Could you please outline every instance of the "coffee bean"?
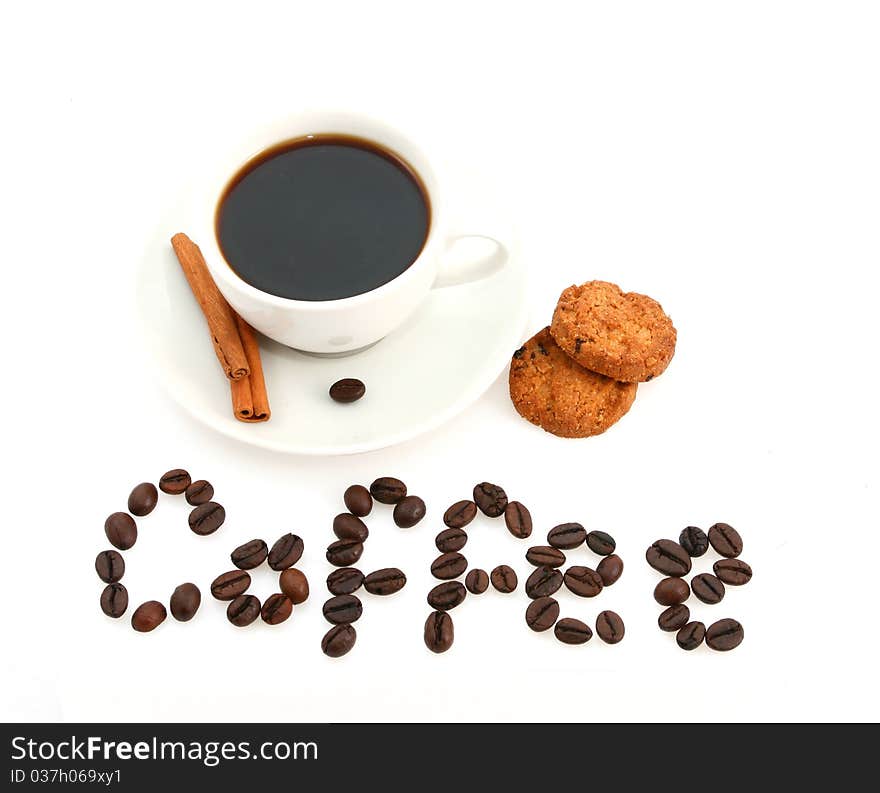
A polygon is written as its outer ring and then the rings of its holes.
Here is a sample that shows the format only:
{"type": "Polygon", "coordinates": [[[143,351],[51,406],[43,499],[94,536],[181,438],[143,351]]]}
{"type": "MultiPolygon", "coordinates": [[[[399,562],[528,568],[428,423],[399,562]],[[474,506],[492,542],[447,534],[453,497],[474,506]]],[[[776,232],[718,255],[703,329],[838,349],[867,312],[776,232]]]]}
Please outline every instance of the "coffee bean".
{"type": "Polygon", "coordinates": [[[167,614],[165,606],[161,603],[154,600],[142,603],[134,612],[131,618],[131,624],[134,630],[140,632],[150,632],[160,625],[166,618],[167,614]]]}
{"type": "Polygon", "coordinates": [[[712,649],[718,651],[728,651],[734,649],[742,643],[744,636],[744,630],[742,625],[735,619],[726,618],[718,621],[709,626],[706,632],[706,643],[712,649]]]}
{"type": "Polygon", "coordinates": [[[426,513],[426,506],[424,501],[418,496],[408,495],[398,501],[394,507],[393,514],[393,519],[397,526],[401,528],[410,528],[414,526],[423,519],[426,513]]]}
{"type": "Polygon", "coordinates": [[[371,484],[369,491],[372,497],[377,501],[384,504],[395,504],[405,497],[407,493],[407,487],[401,480],[391,477],[380,477],[371,484]]]}
{"type": "Polygon", "coordinates": [[[120,550],[128,550],[134,545],[137,539],[137,529],[135,521],[129,514],[122,512],[115,512],[106,519],[104,526],[105,533],[109,541],[112,545],[120,550]]]}
{"type": "Polygon", "coordinates": [[[557,639],[561,642],[566,644],[575,645],[584,644],[592,638],[593,633],[590,627],[585,623],[579,620],[572,618],[563,618],[558,621],[554,628],[554,632],[557,639]]]}
{"type": "Polygon", "coordinates": [[[688,607],[683,604],[676,604],[665,609],[658,618],[658,624],[661,630],[668,632],[677,631],[687,624],[690,618],[690,612],[688,607]]]}
{"type": "Polygon", "coordinates": [[[284,595],[288,597],[293,604],[300,604],[306,601],[309,595],[309,586],[307,578],[303,572],[295,568],[289,568],[281,572],[279,579],[279,587],[284,595]]]}
{"type": "Polygon", "coordinates": [[[242,594],[237,597],[228,604],[227,611],[227,618],[235,627],[245,627],[251,624],[260,616],[261,610],[261,605],[259,599],[255,596],[247,594],[242,594]]]}
{"type": "Polygon", "coordinates": [[[555,593],[562,586],[563,580],[563,574],[557,569],[549,567],[538,567],[528,577],[525,584],[525,590],[528,597],[532,599],[536,599],[546,597],[555,593]]]}
{"type": "Polygon", "coordinates": [[[215,599],[223,601],[230,601],[243,594],[249,587],[251,583],[251,577],[246,571],[234,570],[225,573],[215,578],[210,587],[211,593],[215,599]]]}
{"type": "Polygon", "coordinates": [[[371,594],[383,596],[391,595],[401,590],[405,585],[407,580],[405,575],[400,569],[391,567],[377,570],[367,575],[364,580],[364,588],[371,594]]]}
{"type": "Polygon", "coordinates": [[[460,551],[466,544],[468,537],[466,533],[461,529],[455,528],[450,528],[439,532],[435,539],[435,546],[442,552],[451,552],[460,551]]]}
{"type": "Polygon", "coordinates": [[[485,570],[476,568],[469,571],[465,579],[465,586],[470,593],[474,594],[482,594],[488,589],[489,583],[489,577],[485,570]]]}
{"type": "Polygon", "coordinates": [[[605,610],[598,615],[596,621],[596,632],[600,639],[606,643],[611,644],[615,644],[619,642],[623,639],[625,632],[625,627],[623,621],[617,613],[609,610],[605,610]]]}
{"type": "Polygon", "coordinates": [[[344,503],[349,512],[358,517],[365,517],[371,513],[373,505],[373,499],[366,487],[359,485],[352,485],[345,490],[343,497],[344,503]]]}
{"type": "Polygon", "coordinates": [[[340,539],[349,539],[363,543],[367,538],[369,534],[368,528],[364,522],[358,517],[349,513],[341,513],[334,518],[332,527],[335,535],[340,539]]]}
{"type": "Polygon", "coordinates": [[[543,596],[536,599],[527,607],[525,615],[526,623],[531,630],[538,632],[545,631],[554,626],[559,615],[560,609],[558,602],[552,598],[547,596],[543,596]]]}
{"type": "Polygon", "coordinates": [[[525,556],[529,563],[536,566],[559,567],[565,564],[566,560],[565,554],[559,549],[549,546],[534,546],[528,549],[525,556]]]}
{"type": "Polygon", "coordinates": [[[333,624],[350,624],[358,620],[362,614],[363,609],[360,599],[354,595],[339,595],[331,598],[326,601],[323,606],[323,614],[326,620],[333,624]]]}
{"type": "Polygon", "coordinates": [[[596,571],[602,579],[604,586],[610,586],[616,582],[621,576],[623,571],[623,563],[621,558],[615,554],[611,554],[602,559],[597,566],[596,571]]]}
{"type": "Polygon", "coordinates": [[[744,585],[750,581],[752,577],[752,569],[748,564],[739,559],[722,559],[715,562],[713,566],[713,570],[715,574],[720,580],[726,584],[736,586],[744,585]]]}
{"type": "Polygon", "coordinates": [[[355,644],[357,636],[355,629],[352,625],[336,625],[329,630],[322,639],[321,644],[322,651],[329,657],[336,658],[343,656],[349,652],[355,644]]]}
{"type": "Polygon", "coordinates": [[[100,579],[106,583],[115,583],[121,580],[125,571],[125,565],[123,557],[118,551],[112,550],[105,550],[98,554],[95,561],[95,569],[100,579]]]}
{"type": "Polygon", "coordinates": [[[707,551],[709,547],[709,543],[708,536],[701,528],[693,526],[687,526],[680,534],[679,539],[679,543],[692,558],[697,558],[703,556],[707,551]]]}
{"type": "Polygon", "coordinates": [[[567,550],[576,548],[583,544],[586,540],[587,532],[581,524],[574,522],[558,525],[550,530],[547,536],[547,541],[549,545],[559,549],[563,549],[567,550]]]}
{"type": "Polygon", "coordinates": [[[191,620],[199,609],[201,602],[201,595],[200,591],[196,585],[192,583],[184,583],[175,588],[170,599],[170,610],[173,617],[178,621],[185,622],[191,620]]]}
{"type": "Polygon", "coordinates": [[[124,614],[128,606],[128,593],[126,588],[121,583],[112,583],[105,587],[100,597],[100,607],[104,614],[113,618],[119,618],[124,614]]]}
{"type": "Polygon", "coordinates": [[[364,575],[360,570],[350,567],[335,570],[330,573],[327,578],[326,583],[328,589],[333,595],[351,594],[361,587],[364,581],[364,575]]]}
{"type": "Polygon", "coordinates": [[[268,558],[269,565],[272,570],[279,571],[289,568],[296,564],[302,556],[304,549],[304,542],[299,536],[291,533],[287,533],[279,538],[273,545],[269,551],[268,558]]]}
{"type": "Polygon", "coordinates": [[[473,501],[467,500],[463,500],[455,503],[448,508],[444,514],[443,521],[447,527],[455,529],[460,529],[472,522],[476,515],[477,511],[477,506],[473,501]]]}
{"type": "Polygon", "coordinates": [[[465,588],[460,582],[454,581],[446,581],[436,586],[428,593],[427,600],[428,604],[435,610],[446,611],[450,610],[463,602],[467,594],[465,588]]]}
{"type": "Polygon", "coordinates": [[[206,480],[196,480],[185,489],[185,498],[188,504],[192,506],[199,506],[209,502],[213,499],[214,493],[214,487],[206,480]]]}
{"type": "Polygon", "coordinates": [[[725,523],[716,523],[709,529],[708,538],[711,545],[719,555],[729,558],[734,558],[739,556],[743,549],[743,542],[739,533],[731,526],[725,523]]]}
{"type": "Polygon", "coordinates": [[[681,649],[688,651],[696,650],[702,643],[706,634],[706,629],[704,624],[698,621],[694,621],[686,624],[678,630],[676,637],[676,642],[681,649]]]}
{"type": "Polygon", "coordinates": [[[225,521],[225,510],[220,504],[210,501],[194,508],[189,515],[189,527],[195,533],[201,536],[210,535],[222,526],[225,521]]]}
{"type": "Polygon", "coordinates": [[[261,565],[266,559],[268,555],[268,545],[261,539],[254,539],[243,544],[238,547],[231,553],[230,557],[234,566],[240,569],[252,569],[261,565]]]}
{"type": "Polygon", "coordinates": [[[427,618],[424,628],[424,641],[429,650],[435,653],[444,653],[452,646],[454,639],[454,626],[450,615],[444,611],[434,611],[427,618]]]}
{"type": "Polygon", "coordinates": [[[263,621],[271,625],[276,625],[281,623],[288,619],[291,615],[293,610],[293,601],[283,593],[276,593],[271,595],[263,604],[260,614],[263,621]]]}
{"type": "Polygon", "coordinates": [[[661,580],[656,586],[654,590],[654,598],[659,605],[668,606],[684,603],[688,598],[690,594],[690,589],[686,581],[680,578],[674,577],[668,577],[661,580]]]}
{"type": "Polygon", "coordinates": [[[508,498],[504,490],[498,486],[487,482],[483,482],[475,486],[473,493],[473,499],[476,505],[483,513],[489,517],[498,517],[503,514],[508,504],[508,498]]]}
{"type": "Polygon", "coordinates": [[[725,589],[724,585],[715,575],[704,573],[693,577],[691,581],[691,588],[695,596],[704,603],[712,605],[720,602],[723,598],[725,594],[725,589]]]}
{"type": "Polygon", "coordinates": [[[183,469],[173,469],[163,474],[159,481],[159,489],[166,494],[179,495],[184,493],[191,483],[191,478],[188,472],[183,469]]]}
{"type": "Polygon", "coordinates": [[[128,498],[128,511],[133,515],[141,517],[150,514],[158,503],[158,492],[155,485],[149,482],[145,482],[137,485],[131,492],[128,498]]]}
{"type": "Polygon", "coordinates": [[[508,503],[504,511],[505,523],[510,533],[515,537],[519,539],[523,539],[527,538],[531,535],[533,526],[532,519],[529,511],[524,505],[517,501],[513,501],[508,503]]]}
{"type": "Polygon", "coordinates": [[[646,552],[646,560],[651,567],[667,576],[685,576],[691,569],[691,560],[684,548],[674,541],[666,539],[661,539],[652,544],[646,552]]]}
{"type": "Polygon", "coordinates": [[[433,561],[430,568],[432,575],[436,578],[443,580],[453,579],[457,578],[465,572],[468,566],[467,559],[459,553],[455,552],[449,552],[441,555],[433,561]]]}
{"type": "Polygon", "coordinates": [[[363,552],[364,545],[354,540],[339,540],[329,545],[326,552],[326,558],[329,563],[338,567],[349,567],[359,560],[363,552]]]}
{"type": "Polygon", "coordinates": [[[582,566],[573,566],[566,569],[563,580],[566,586],[570,591],[576,595],[589,598],[597,596],[602,590],[604,585],[601,576],[595,571],[588,567],[582,566]]]}
{"type": "Polygon", "coordinates": [[[615,552],[616,547],[616,543],[613,537],[606,532],[593,530],[586,535],[586,544],[596,555],[607,556],[615,552]]]}
{"type": "Polygon", "coordinates": [[[507,565],[499,565],[493,569],[490,575],[490,579],[492,584],[497,591],[507,594],[513,592],[516,588],[518,584],[518,580],[515,571],[507,565]]]}
{"type": "Polygon", "coordinates": [[[351,403],[360,399],[365,395],[366,389],[365,385],[361,380],[354,378],[344,378],[333,383],[329,389],[329,395],[335,401],[341,403],[351,403]]]}

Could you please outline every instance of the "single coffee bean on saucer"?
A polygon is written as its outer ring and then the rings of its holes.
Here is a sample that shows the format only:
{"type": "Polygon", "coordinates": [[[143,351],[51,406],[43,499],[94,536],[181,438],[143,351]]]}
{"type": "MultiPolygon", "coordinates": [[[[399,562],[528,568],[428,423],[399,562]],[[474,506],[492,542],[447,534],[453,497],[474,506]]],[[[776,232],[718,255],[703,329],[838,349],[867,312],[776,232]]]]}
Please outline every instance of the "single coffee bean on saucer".
{"type": "Polygon", "coordinates": [[[363,544],[354,540],[337,540],[329,545],[325,555],[328,562],[333,565],[339,567],[350,567],[360,559],[364,548],[363,544]]]}
{"type": "Polygon", "coordinates": [[[526,551],[526,560],[531,564],[535,566],[560,567],[565,564],[566,560],[565,554],[560,550],[551,546],[533,546],[526,551]]]}
{"type": "Polygon", "coordinates": [[[474,487],[473,494],[473,499],[476,505],[486,516],[494,518],[503,514],[508,504],[508,498],[505,492],[501,487],[491,483],[483,482],[474,487]]]}
{"type": "Polygon", "coordinates": [[[581,524],[573,522],[557,525],[548,532],[547,539],[548,544],[554,548],[567,550],[574,549],[585,543],[587,535],[587,532],[581,524]]]}
{"type": "Polygon", "coordinates": [[[215,599],[223,601],[230,601],[246,592],[251,583],[251,577],[246,571],[234,570],[222,574],[215,578],[210,587],[211,594],[215,599]]]}
{"type": "Polygon", "coordinates": [[[131,624],[134,630],[138,632],[150,632],[160,625],[166,618],[167,614],[165,606],[161,603],[154,600],[143,602],[134,612],[131,618],[131,624]]]}
{"type": "Polygon", "coordinates": [[[739,559],[722,559],[715,562],[713,566],[713,570],[715,574],[720,580],[726,584],[734,586],[740,586],[749,582],[752,577],[752,569],[747,563],[739,559]]]}
{"type": "Polygon", "coordinates": [[[100,579],[106,583],[115,583],[121,580],[125,571],[125,564],[122,556],[117,550],[105,550],[98,554],[95,561],[95,569],[100,579]]]}
{"type": "Polygon", "coordinates": [[[327,587],[330,592],[335,595],[350,594],[358,590],[362,585],[364,581],[364,574],[358,569],[351,567],[345,567],[332,571],[328,576],[326,582],[327,587]]]}
{"type": "Polygon", "coordinates": [[[363,518],[371,513],[373,505],[373,500],[367,488],[361,485],[352,485],[345,490],[343,497],[344,503],[349,512],[358,517],[363,518]]]}
{"type": "Polygon", "coordinates": [[[113,583],[107,585],[102,592],[100,599],[100,606],[103,613],[109,617],[116,618],[122,617],[127,609],[129,600],[127,589],[120,583],[113,583]]]}
{"type": "Polygon", "coordinates": [[[525,590],[528,597],[534,599],[547,597],[558,591],[562,585],[563,581],[563,575],[558,569],[549,567],[538,567],[528,577],[525,584],[525,590]]]}
{"type": "Polygon", "coordinates": [[[679,543],[692,558],[697,558],[702,556],[708,551],[709,545],[708,535],[701,528],[693,526],[687,526],[680,534],[679,539],[679,543]]]}
{"type": "Polygon", "coordinates": [[[371,594],[383,596],[394,594],[402,589],[405,585],[407,580],[405,575],[400,569],[391,567],[377,570],[369,574],[364,578],[363,583],[365,590],[371,594]]]}
{"type": "Polygon", "coordinates": [[[240,569],[253,569],[261,565],[266,559],[268,555],[268,545],[261,539],[254,539],[243,544],[236,548],[230,555],[231,560],[234,566],[240,569]]]}
{"type": "Polygon", "coordinates": [[[467,559],[459,553],[455,552],[449,552],[441,555],[433,561],[430,567],[432,575],[436,578],[443,580],[455,579],[462,575],[467,570],[468,564],[467,559]]]}
{"type": "Polygon", "coordinates": [[[475,568],[468,572],[465,579],[465,587],[471,593],[476,595],[484,593],[488,588],[490,582],[488,573],[484,569],[475,568]]]}
{"type": "Polygon", "coordinates": [[[247,594],[242,594],[237,597],[228,604],[227,611],[227,618],[230,623],[237,627],[245,627],[250,625],[260,616],[261,610],[261,605],[259,599],[255,596],[247,594]]]}
{"type": "Polygon", "coordinates": [[[199,609],[201,602],[201,595],[200,591],[196,585],[192,583],[185,583],[176,587],[172,594],[170,601],[170,610],[172,615],[177,621],[186,622],[192,619],[199,609]]]}
{"type": "Polygon", "coordinates": [[[427,617],[424,628],[424,641],[429,650],[435,653],[442,653],[450,649],[454,641],[454,626],[450,615],[444,611],[434,611],[427,617]]]}
{"type": "Polygon", "coordinates": [[[477,506],[473,501],[467,500],[463,500],[455,503],[448,508],[444,514],[443,520],[445,525],[452,529],[459,529],[463,528],[472,522],[476,515],[477,511],[477,506]]]}
{"type": "Polygon", "coordinates": [[[731,526],[725,523],[716,523],[709,529],[708,538],[711,545],[718,554],[724,557],[731,558],[737,557],[742,553],[743,547],[743,542],[739,533],[731,526]]]}
{"type": "Polygon", "coordinates": [[[411,528],[421,521],[424,517],[426,513],[426,506],[424,501],[419,496],[407,495],[395,504],[393,511],[393,519],[396,525],[401,528],[411,528]]]}
{"type": "Polygon", "coordinates": [[[347,513],[341,513],[334,518],[332,528],[335,535],[340,539],[348,539],[355,540],[362,543],[368,538],[369,533],[368,528],[364,522],[358,517],[353,514],[347,513]]]}
{"type": "Polygon", "coordinates": [[[206,480],[196,480],[189,485],[185,491],[185,500],[192,506],[199,506],[209,502],[213,499],[214,493],[214,487],[206,480]]]}
{"type": "Polygon", "coordinates": [[[153,511],[157,504],[158,500],[158,492],[155,485],[149,482],[145,482],[137,485],[131,492],[128,498],[128,511],[133,515],[140,517],[146,516],[153,511]]]}
{"type": "Polygon", "coordinates": [[[456,552],[461,550],[467,542],[468,537],[464,530],[456,528],[448,528],[438,533],[435,539],[435,546],[442,552],[456,552]]]}
{"type": "Polygon", "coordinates": [[[309,586],[307,578],[303,572],[295,568],[288,568],[281,572],[279,579],[279,587],[282,593],[290,599],[293,604],[297,605],[307,601],[309,594],[309,586]]]}
{"type": "Polygon", "coordinates": [[[299,536],[291,533],[287,533],[278,539],[270,549],[267,557],[269,565],[272,570],[279,571],[289,568],[296,564],[302,556],[304,549],[304,542],[299,536]]]}
{"type": "Polygon", "coordinates": [[[724,597],[725,593],[725,589],[724,585],[716,576],[706,573],[695,575],[691,581],[691,588],[695,596],[702,602],[710,605],[719,603],[724,597]]]}
{"type": "Polygon", "coordinates": [[[505,523],[510,533],[515,537],[519,539],[524,539],[529,537],[532,532],[533,524],[530,512],[524,505],[517,501],[513,501],[508,503],[504,511],[505,523]]]}
{"type": "Polygon", "coordinates": [[[704,640],[706,633],[705,625],[697,620],[686,624],[678,630],[676,637],[676,641],[679,647],[684,650],[689,651],[697,649],[704,640]]]}
{"type": "Polygon", "coordinates": [[[602,590],[604,586],[601,576],[597,572],[586,566],[573,566],[566,569],[563,579],[565,585],[572,593],[581,597],[590,598],[597,596],[602,590]]]}
{"type": "Polygon", "coordinates": [[[363,610],[361,601],[356,595],[339,595],[331,598],[326,601],[323,606],[323,615],[328,622],[335,624],[350,624],[356,621],[361,617],[363,610]]]}
{"type": "Polygon", "coordinates": [[[460,582],[454,581],[447,581],[437,585],[428,593],[427,600],[428,604],[435,610],[446,611],[450,610],[463,602],[467,593],[464,586],[460,582]]]}
{"type": "Polygon", "coordinates": [[[718,651],[728,651],[734,649],[742,643],[744,636],[743,626],[735,619],[726,618],[718,621],[709,626],[706,632],[706,643],[712,649],[718,651]]]}
{"type": "Polygon", "coordinates": [[[509,565],[499,565],[492,570],[490,576],[491,583],[496,590],[502,593],[507,594],[512,593],[516,588],[518,584],[518,579],[514,570],[509,565]]]}
{"type": "Polygon", "coordinates": [[[674,541],[666,539],[661,539],[652,544],[646,551],[646,560],[651,567],[667,576],[682,577],[691,571],[691,561],[690,557],[683,547],[674,541]]]}
{"type": "Polygon", "coordinates": [[[333,383],[329,389],[329,394],[332,399],[339,403],[352,403],[359,400],[365,395],[366,389],[365,385],[361,380],[354,378],[344,378],[333,383]]]}
{"type": "Polygon", "coordinates": [[[135,543],[137,539],[137,527],[135,521],[128,513],[120,512],[115,512],[106,519],[104,526],[105,533],[110,543],[116,548],[123,551],[131,548],[135,543]]]}
{"type": "Polygon", "coordinates": [[[553,627],[557,620],[559,615],[560,609],[558,602],[550,596],[542,596],[532,601],[526,609],[525,618],[527,626],[532,630],[538,632],[545,631],[553,627]]]}
{"type": "Polygon", "coordinates": [[[393,477],[380,477],[371,484],[369,491],[372,497],[377,501],[384,504],[395,504],[404,498],[407,493],[407,486],[400,480],[393,477]]]}
{"type": "Polygon", "coordinates": [[[661,630],[668,632],[677,631],[687,624],[690,618],[690,612],[688,607],[682,603],[670,606],[661,613],[658,618],[658,625],[661,630]]]}
{"type": "Polygon", "coordinates": [[[159,481],[159,489],[166,494],[175,495],[182,495],[191,484],[191,478],[188,472],[183,469],[173,469],[163,474],[159,481]]]}
{"type": "Polygon", "coordinates": [[[593,530],[586,535],[586,545],[596,554],[602,556],[607,556],[615,552],[616,546],[616,542],[612,536],[606,532],[593,530]]]}
{"type": "Polygon", "coordinates": [[[690,594],[690,589],[686,581],[681,578],[675,577],[668,577],[661,580],[656,586],[653,593],[655,601],[661,605],[668,606],[684,603],[688,598],[690,594]]]}
{"type": "Polygon", "coordinates": [[[322,639],[321,644],[322,652],[329,657],[336,658],[343,656],[349,652],[355,645],[357,635],[355,629],[352,625],[345,624],[343,625],[335,625],[328,631],[322,639]]]}
{"type": "Polygon", "coordinates": [[[598,615],[596,621],[596,632],[601,640],[608,644],[614,644],[618,643],[623,639],[625,632],[625,627],[623,621],[617,613],[609,610],[604,610],[598,615]]]}
{"type": "Polygon", "coordinates": [[[263,603],[260,614],[263,621],[270,625],[276,625],[285,621],[291,616],[293,609],[293,601],[283,593],[274,593],[263,603]]]}
{"type": "Polygon", "coordinates": [[[189,525],[191,530],[202,537],[213,533],[222,526],[225,521],[225,510],[220,504],[210,501],[194,508],[189,515],[189,525]]]}
{"type": "Polygon", "coordinates": [[[601,560],[597,566],[596,570],[603,582],[604,586],[610,586],[616,582],[621,576],[623,571],[623,563],[621,558],[615,554],[610,554],[601,560]]]}
{"type": "Polygon", "coordinates": [[[556,637],[560,642],[571,645],[575,645],[584,644],[592,638],[593,633],[590,627],[585,623],[580,620],[572,618],[563,618],[558,621],[554,627],[554,632],[556,637]]]}

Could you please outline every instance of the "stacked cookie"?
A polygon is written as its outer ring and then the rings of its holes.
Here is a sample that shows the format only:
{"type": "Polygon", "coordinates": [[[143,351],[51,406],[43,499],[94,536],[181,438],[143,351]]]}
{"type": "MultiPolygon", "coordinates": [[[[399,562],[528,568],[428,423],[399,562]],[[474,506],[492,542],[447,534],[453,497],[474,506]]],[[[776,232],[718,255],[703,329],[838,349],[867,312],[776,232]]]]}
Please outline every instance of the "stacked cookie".
{"type": "Polygon", "coordinates": [[[540,331],[514,353],[510,368],[509,385],[512,402],[521,416],[551,433],[563,437],[586,437],[602,433],[628,412],[635,398],[638,383],[650,381],[666,369],[675,351],[676,330],[658,302],[644,295],[624,292],[614,284],[602,281],[592,281],[579,286],[571,286],[562,292],[554,312],[551,325],[540,331]]]}

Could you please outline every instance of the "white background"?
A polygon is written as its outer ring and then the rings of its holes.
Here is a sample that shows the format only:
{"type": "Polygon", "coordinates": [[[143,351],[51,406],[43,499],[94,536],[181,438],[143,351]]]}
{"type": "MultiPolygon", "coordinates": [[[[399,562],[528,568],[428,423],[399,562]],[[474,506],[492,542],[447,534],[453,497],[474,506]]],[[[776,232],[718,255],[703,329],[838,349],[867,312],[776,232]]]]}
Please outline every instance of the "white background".
{"type": "MultiPolygon", "coordinates": [[[[731,3],[382,3],[188,4],[50,3],[6,4],[0,22],[2,93],[0,204],[3,232],[3,599],[0,707],[7,720],[607,720],[876,719],[878,712],[877,326],[880,189],[880,17],[875,3],[761,2],[731,3]],[[532,328],[547,324],[559,291],[570,283],[603,277],[660,299],[679,329],[679,350],[665,376],[642,388],[631,413],[603,437],[580,441],[555,439],[519,419],[507,399],[505,373],[479,402],[440,430],[396,448],[351,458],[296,459],[226,440],[194,422],[164,394],[147,365],[134,312],[134,274],[145,242],[196,162],[256,123],[315,104],[364,109],[415,130],[423,144],[478,162],[512,198],[531,273],[532,328]],[[538,539],[552,524],[573,519],[614,533],[627,568],[621,581],[593,602],[560,593],[563,614],[592,619],[603,607],[618,610],[628,626],[622,645],[567,647],[524,627],[525,594],[473,596],[453,613],[457,639],[450,653],[434,657],[421,642],[430,563],[443,509],[488,478],[531,507],[538,539]],[[206,587],[240,541],[295,531],[304,537],[313,597],[282,627],[238,630],[226,623],[223,607],[206,596],[198,619],[141,635],[101,615],[92,559],[105,546],[103,519],[124,506],[129,487],[177,465],[212,481],[230,516],[222,531],[204,540],[187,531],[185,506],[165,496],[126,557],[131,600],[164,599],[184,579],[206,587]],[[745,625],[746,641],[735,653],[683,652],[656,627],[655,574],[642,559],[650,541],[719,520],[739,527],[756,577],[717,606],[692,609],[700,619],[736,616],[745,625]],[[321,655],[324,548],[346,484],[398,474],[429,503],[428,519],[406,533],[378,506],[362,567],[401,566],[410,582],[395,599],[368,598],[355,651],[335,662],[321,655]]],[[[482,517],[465,552],[475,566],[511,563],[525,578],[525,546],[482,517]]],[[[253,590],[266,597],[275,583],[262,571],[253,590]]]]}

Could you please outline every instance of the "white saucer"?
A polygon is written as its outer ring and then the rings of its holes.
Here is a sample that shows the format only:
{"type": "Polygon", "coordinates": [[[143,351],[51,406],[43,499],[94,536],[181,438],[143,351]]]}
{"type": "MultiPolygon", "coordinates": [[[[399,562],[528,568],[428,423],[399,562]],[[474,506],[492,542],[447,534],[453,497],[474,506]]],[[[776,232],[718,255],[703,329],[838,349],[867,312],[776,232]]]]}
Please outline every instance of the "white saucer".
{"type": "Polygon", "coordinates": [[[339,455],[369,451],[400,443],[435,428],[456,415],[483,394],[506,367],[514,350],[520,345],[527,319],[525,274],[517,242],[508,240],[510,259],[500,271],[477,282],[432,290],[414,316],[384,339],[366,350],[341,358],[313,357],[261,337],[260,342],[272,416],[267,423],[245,424],[232,417],[229,385],[215,358],[204,320],[172,251],[169,238],[176,232],[187,230],[179,222],[162,225],[148,247],[137,277],[137,303],[147,345],[155,358],[157,374],[170,395],[200,421],[226,435],[250,444],[282,452],[306,455],[339,455]],[[349,405],[334,403],[328,396],[329,385],[344,377],[360,378],[367,386],[366,396],[349,405]]]}

